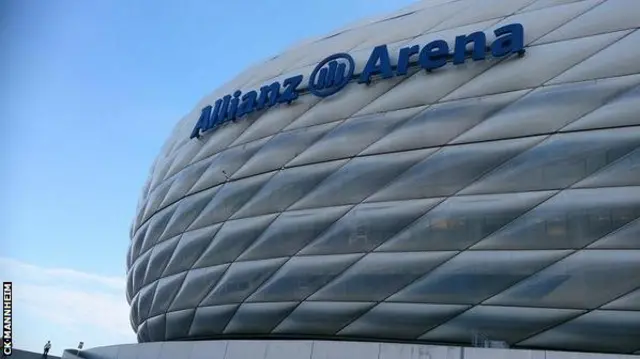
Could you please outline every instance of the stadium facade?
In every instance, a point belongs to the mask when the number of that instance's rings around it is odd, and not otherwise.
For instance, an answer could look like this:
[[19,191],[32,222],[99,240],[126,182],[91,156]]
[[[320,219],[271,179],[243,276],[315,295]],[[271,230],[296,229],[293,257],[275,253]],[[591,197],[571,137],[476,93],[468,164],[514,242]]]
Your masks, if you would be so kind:
[[424,0],[392,14],[363,21],[300,44],[249,69],[204,99],[177,125],[154,164],[132,226],[128,266],[127,296],[131,306],[131,324],[143,348],[201,339],[201,345],[241,343],[248,338],[263,346],[333,340],[350,341],[348,345],[408,345],[445,348],[496,345],[512,348],[631,354],[640,351],[640,33],[640,3],[636,0]]

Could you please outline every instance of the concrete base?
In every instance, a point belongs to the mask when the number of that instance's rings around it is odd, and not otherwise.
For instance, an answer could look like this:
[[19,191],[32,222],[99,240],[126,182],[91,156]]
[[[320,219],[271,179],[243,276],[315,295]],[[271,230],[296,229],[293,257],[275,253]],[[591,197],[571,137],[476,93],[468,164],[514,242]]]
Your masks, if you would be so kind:
[[366,342],[306,341],[223,340],[215,341],[165,342],[120,345],[88,349],[79,353],[74,349],[66,350],[61,358],[68,359],[182,359],[601,359],[640,359],[638,355],[630,355],[567,352],[535,350],[481,348],[403,344]]

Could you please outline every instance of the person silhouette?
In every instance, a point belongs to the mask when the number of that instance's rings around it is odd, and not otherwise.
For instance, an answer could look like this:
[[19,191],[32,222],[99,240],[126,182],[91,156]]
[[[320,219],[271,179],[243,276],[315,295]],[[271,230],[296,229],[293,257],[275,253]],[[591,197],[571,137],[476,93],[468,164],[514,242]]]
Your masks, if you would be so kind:
[[44,347],[43,358],[48,358],[48,353],[51,347],[51,344],[48,340]]

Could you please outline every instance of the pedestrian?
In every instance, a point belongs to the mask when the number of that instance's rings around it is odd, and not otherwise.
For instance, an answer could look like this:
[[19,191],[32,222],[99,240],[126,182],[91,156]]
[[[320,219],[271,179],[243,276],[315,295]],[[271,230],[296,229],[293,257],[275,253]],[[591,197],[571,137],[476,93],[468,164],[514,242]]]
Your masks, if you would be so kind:
[[48,340],[44,347],[44,351],[43,356],[45,359],[48,358],[48,353],[51,347],[51,344]]

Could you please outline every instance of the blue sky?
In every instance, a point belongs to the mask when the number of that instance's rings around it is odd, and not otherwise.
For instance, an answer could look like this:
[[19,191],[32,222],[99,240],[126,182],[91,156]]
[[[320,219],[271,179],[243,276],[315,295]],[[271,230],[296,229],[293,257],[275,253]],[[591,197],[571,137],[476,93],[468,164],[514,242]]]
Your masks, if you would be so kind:
[[128,325],[128,312],[123,292],[128,234],[139,194],[153,160],[175,123],[203,97],[251,65],[276,54],[297,41],[324,33],[364,17],[391,11],[410,4],[412,0],[255,0],[233,1],[197,0],[138,0],[134,1],[92,0],[5,0],[0,3],[0,115],[2,185],[0,215],[2,249],[0,264],[2,280],[15,280],[16,299],[14,336],[16,347],[39,351],[46,340],[53,340],[53,355],[83,339],[88,347],[135,340]]

